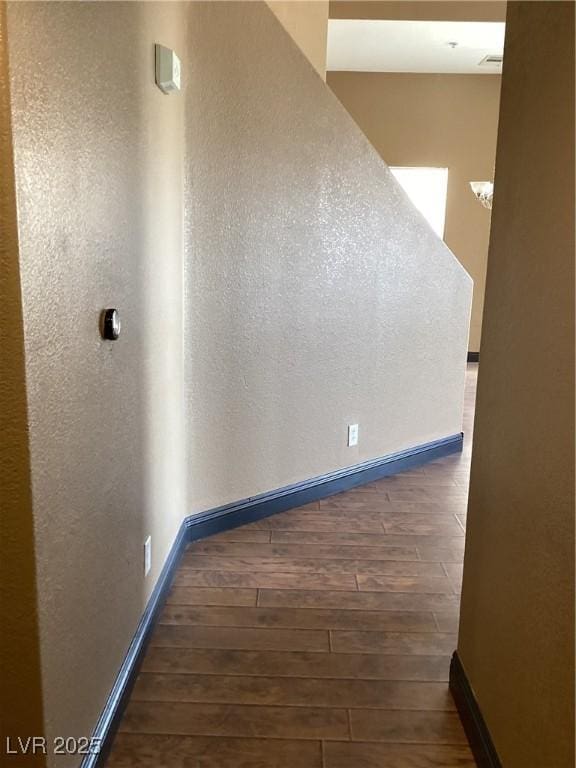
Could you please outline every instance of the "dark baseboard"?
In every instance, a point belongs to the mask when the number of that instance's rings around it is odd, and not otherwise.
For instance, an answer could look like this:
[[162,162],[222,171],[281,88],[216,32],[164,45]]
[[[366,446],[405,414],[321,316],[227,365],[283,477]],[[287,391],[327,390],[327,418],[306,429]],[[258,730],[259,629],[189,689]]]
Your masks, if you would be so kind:
[[467,362],[479,362],[479,352],[473,352],[469,351],[467,354]]
[[93,737],[100,745],[100,752],[85,756],[80,768],[101,768],[105,762],[139,669],[153,625],[171,584],[172,578],[187,543],[315,501],[417,466],[462,450],[464,434],[461,433],[322,475],[314,478],[187,517],[182,524],[142,617],[104,709],[93,733]]
[[80,768],[98,768],[105,764],[115,735],[140,667],[153,626],[169,590],[173,575],[179,563],[187,542],[187,530],[184,522],[179,530],[154,589],[142,616],[107,701],[92,735],[94,740],[99,746],[99,752],[85,755]]
[[489,732],[457,652],[454,652],[451,662],[449,680],[450,689],[453,697],[478,768],[503,768]]
[[196,540],[258,520],[280,512],[304,505],[312,502],[423,464],[433,460],[462,450],[464,434],[460,433],[443,439],[424,444],[374,460],[371,460],[272,491],[188,517],[186,521],[190,540]]

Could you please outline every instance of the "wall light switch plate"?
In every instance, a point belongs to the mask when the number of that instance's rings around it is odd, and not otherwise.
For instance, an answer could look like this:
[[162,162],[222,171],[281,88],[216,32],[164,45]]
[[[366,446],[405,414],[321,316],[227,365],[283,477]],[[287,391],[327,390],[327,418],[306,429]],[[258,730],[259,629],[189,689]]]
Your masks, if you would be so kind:
[[148,536],[144,543],[144,576],[147,576],[150,571],[152,562],[151,541],[151,536]]
[[173,50],[159,44],[155,44],[155,76],[156,84],[165,95],[175,91],[179,91],[181,86],[181,64],[179,59]]
[[348,425],[348,447],[358,446],[359,428],[358,424]]

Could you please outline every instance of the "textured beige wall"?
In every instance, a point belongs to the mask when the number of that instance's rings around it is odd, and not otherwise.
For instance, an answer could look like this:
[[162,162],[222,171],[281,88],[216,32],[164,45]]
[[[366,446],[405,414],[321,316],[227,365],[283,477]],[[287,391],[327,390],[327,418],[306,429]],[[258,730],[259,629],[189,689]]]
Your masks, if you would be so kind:
[[[9,39],[35,530],[45,719],[48,736],[90,734],[179,524],[186,514],[460,431],[470,288],[470,277],[415,213],[380,159],[264,3],[15,3],[9,6]],[[166,98],[153,84],[153,42],[174,46],[183,61],[184,92]],[[115,344],[98,337],[98,312],[107,305],[120,308],[124,332]],[[142,544],[152,533],[155,563],[149,579],[142,578]],[[346,425],[360,422],[360,447],[346,449]]]
[[448,21],[504,21],[506,13],[506,0],[330,0],[329,14],[331,18],[370,19],[427,20]]
[[484,292],[491,213],[478,204],[469,187],[470,180],[489,180],[493,178],[499,105],[500,76],[486,76],[328,72],[327,82],[386,162],[393,166],[433,166],[449,168],[445,240],[474,280],[474,295],[470,331],[469,350],[478,352],[480,345]]
[[[183,95],[166,97],[153,84],[154,41],[160,41],[184,55],[184,6],[172,3],[9,3],[8,20],[26,350],[44,701],[47,734],[90,735],[184,513],[182,318],[182,189]],[[117,306],[124,326],[118,342],[102,342],[98,330],[100,309]],[[149,533],[153,540],[153,568],[146,580],[143,575],[143,541]]]
[[505,768],[573,768],[574,762],[574,139],[574,7],[572,3],[509,3],[496,179],[474,441],[459,643],[459,654]]
[[267,0],[267,4],[322,78],[326,80],[326,53],[328,13],[329,4],[328,0]]
[[[37,606],[29,442],[25,376],[24,341],[12,148],[10,101],[7,61],[7,39],[5,3],[0,4],[0,308],[0,458],[0,764],[6,759],[7,739],[26,733],[43,735],[42,689]],[[45,762],[42,755],[24,758],[11,756],[11,765],[42,766]]]
[[[192,4],[188,43],[196,70],[204,75],[190,80],[186,103],[186,247],[185,270],[189,490],[195,512],[460,431],[471,281],[454,257],[415,211],[377,154],[327,86],[311,73],[310,67],[263,6],[249,3]],[[345,447],[348,423],[360,423],[359,447]],[[230,38],[238,41],[231,55]]]

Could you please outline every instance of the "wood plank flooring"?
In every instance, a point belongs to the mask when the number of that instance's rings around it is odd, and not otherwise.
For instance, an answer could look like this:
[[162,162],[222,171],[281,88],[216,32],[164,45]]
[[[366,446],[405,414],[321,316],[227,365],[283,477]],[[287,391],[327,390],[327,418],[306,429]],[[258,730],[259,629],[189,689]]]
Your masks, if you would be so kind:
[[110,768],[427,768],[472,768],[474,762],[447,686],[450,656],[456,644],[477,365],[470,364],[467,373],[463,453],[189,545],[157,625],[107,763]]

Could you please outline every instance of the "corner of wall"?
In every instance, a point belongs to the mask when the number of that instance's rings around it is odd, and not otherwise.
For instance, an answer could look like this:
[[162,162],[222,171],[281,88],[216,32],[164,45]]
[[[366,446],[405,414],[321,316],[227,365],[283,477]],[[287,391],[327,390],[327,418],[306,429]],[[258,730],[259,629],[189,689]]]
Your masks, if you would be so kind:
[[329,4],[328,0],[265,0],[267,5],[285,30],[322,79],[326,81],[326,57]]
[[43,755],[7,755],[8,750],[18,750],[17,736],[44,735],[44,726],[36,584],[36,572],[29,443],[24,352],[24,334],[21,297],[12,142],[8,65],[6,5],[0,1],[0,233],[0,308],[0,441],[0,680],[0,762],[8,758],[13,765],[42,766],[46,763]]

